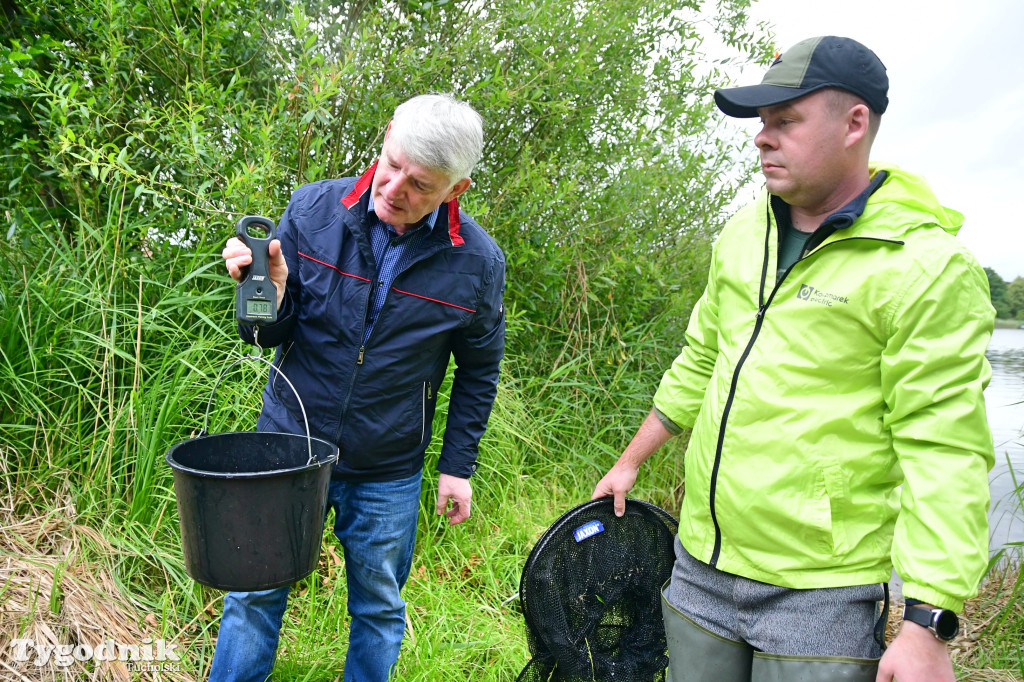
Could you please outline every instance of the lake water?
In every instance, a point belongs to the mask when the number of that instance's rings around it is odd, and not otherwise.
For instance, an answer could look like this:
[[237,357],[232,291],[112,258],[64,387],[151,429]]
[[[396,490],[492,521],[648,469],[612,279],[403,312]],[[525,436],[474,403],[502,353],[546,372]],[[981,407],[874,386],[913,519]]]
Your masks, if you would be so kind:
[[1015,492],[1014,475],[1018,486],[1024,485],[1024,329],[996,329],[986,354],[992,367],[993,374],[991,382],[985,391],[986,405],[995,446],[996,462],[989,476],[992,503],[990,509],[990,547],[995,551],[1008,542],[1024,542],[1024,518]]

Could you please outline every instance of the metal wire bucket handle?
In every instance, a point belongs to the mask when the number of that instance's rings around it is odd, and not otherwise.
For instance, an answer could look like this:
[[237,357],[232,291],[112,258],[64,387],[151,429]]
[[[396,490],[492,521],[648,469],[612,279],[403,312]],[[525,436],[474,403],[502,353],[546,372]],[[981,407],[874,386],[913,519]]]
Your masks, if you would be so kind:
[[282,370],[258,353],[263,350],[258,343],[258,325],[254,329],[254,344],[258,350],[255,354],[246,354],[236,360],[222,370],[211,392],[206,409],[203,427],[199,435],[201,437],[207,435],[210,411],[216,391],[227,372],[235,366],[246,360],[256,360],[264,363],[276,371],[285,381],[294,394],[300,406],[306,430],[308,454],[307,466],[318,463],[313,454],[311,434],[305,409],[302,400],[294,386]]

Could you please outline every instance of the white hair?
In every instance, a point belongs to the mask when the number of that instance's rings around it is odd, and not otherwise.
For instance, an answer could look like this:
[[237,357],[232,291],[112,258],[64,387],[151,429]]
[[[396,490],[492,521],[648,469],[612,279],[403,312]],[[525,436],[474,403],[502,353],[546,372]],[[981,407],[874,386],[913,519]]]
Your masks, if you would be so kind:
[[425,167],[443,172],[452,184],[469,177],[475,165],[482,156],[483,140],[482,118],[470,105],[447,94],[429,94],[414,97],[401,104],[394,111],[389,137],[411,161]]

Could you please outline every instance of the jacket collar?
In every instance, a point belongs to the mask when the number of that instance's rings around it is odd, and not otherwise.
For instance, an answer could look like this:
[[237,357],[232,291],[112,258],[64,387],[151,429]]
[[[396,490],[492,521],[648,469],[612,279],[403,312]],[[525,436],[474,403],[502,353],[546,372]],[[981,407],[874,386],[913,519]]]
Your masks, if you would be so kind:
[[[420,226],[425,227],[428,234],[432,232],[442,208],[438,206],[429,214],[424,217],[420,222]],[[368,199],[367,211],[376,213],[375,208],[374,200],[371,192]],[[377,215],[378,221],[382,222],[379,217]]]
[[[805,248],[808,252],[820,245],[831,235],[837,231],[851,227],[865,210],[868,200],[874,192],[878,190],[888,176],[888,172],[883,170],[876,173],[867,186],[860,194],[838,210],[827,216],[807,241]],[[790,209],[780,197],[769,194],[769,203],[778,223],[778,217],[782,211],[788,212]]]

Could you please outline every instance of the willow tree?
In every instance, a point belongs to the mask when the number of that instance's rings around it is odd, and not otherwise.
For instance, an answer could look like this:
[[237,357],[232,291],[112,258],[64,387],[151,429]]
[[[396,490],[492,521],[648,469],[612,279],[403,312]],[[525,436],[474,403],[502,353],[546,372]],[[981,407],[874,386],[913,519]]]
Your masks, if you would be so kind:
[[[708,245],[745,174],[717,123],[710,91],[725,79],[704,45],[740,61],[766,57],[765,39],[746,19],[747,0],[497,0],[297,2],[81,0],[71,2],[29,0],[4,5],[0,51],[0,208],[5,224],[0,243],[0,435],[12,448],[11,460],[31,470],[44,446],[50,458],[104,478],[101,509],[125,499],[136,518],[151,516],[149,477],[168,442],[187,432],[194,416],[182,409],[183,368],[216,365],[217,351],[232,339],[231,290],[218,264],[219,250],[240,213],[279,215],[296,185],[321,178],[360,173],[377,153],[390,111],[408,96],[427,91],[449,91],[473,104],[485,116],[486,150],[463,206],[493,234],[508,256],[509,376],[533,376],[570,363],[599,384],[625,372],[635,376],[658,363],[631,351],[640,335],[673,333],[701,286]],[[249,419],[254,399],[225,406],[223,420]]]

